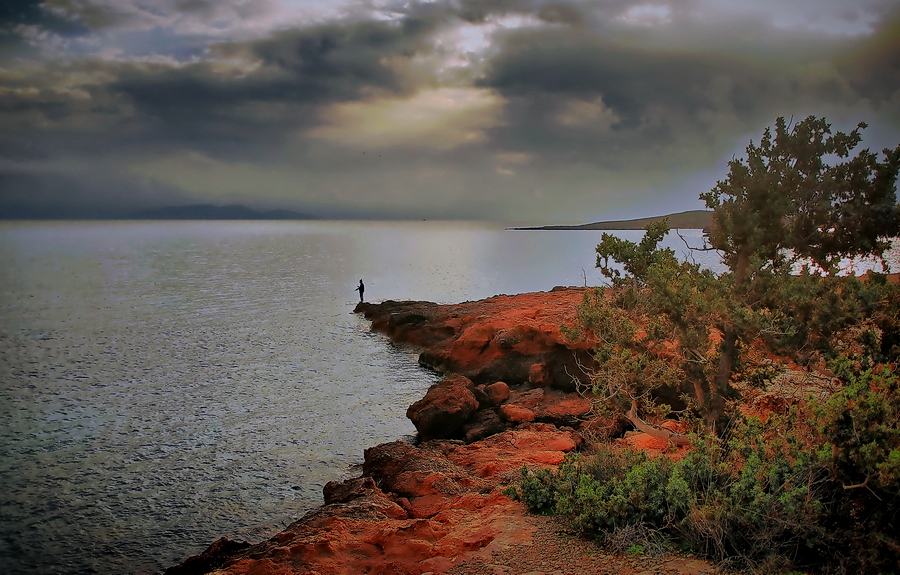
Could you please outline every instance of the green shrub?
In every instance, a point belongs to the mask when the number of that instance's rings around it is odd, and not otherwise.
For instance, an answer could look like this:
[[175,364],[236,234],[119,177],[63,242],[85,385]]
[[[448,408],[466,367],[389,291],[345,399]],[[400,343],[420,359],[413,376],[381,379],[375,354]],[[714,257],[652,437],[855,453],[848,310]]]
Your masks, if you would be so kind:
[[[783,416],[771,415],[765,423],[755,418],[735,416],[725,437],[694,437],[694,447],[680,461],[648,457],[645,453],[602,445],[592,456],[570,455],[556,471],[523,469],[519,488],[522,500],[532,511],[560,515],[589,537],[608,541],[619,540],[623,532],[656,533],[700,555],[771,573],[797,567],[839,572],[888,573],[900,563],[899,527],[900,509],[900,381],[887,367],[855,374],[841,373],[847,385],[825,403],[801,405]],[[628,544],[648,545],[642,539]]]
[[835,534],[832,544],[845,546],[848,558],[840,557],[841,563],[868,572],[888,572],[900,566],[900,379],[889,366],[883,365],[857,372],[849,361],[842,359],[832,363],[832,368],[845,382],[845,386],[823,403],[815,406],[815,419],[823,442],[815,455],[829,470],[832,499],[827,510],[826,526]]
[[523,465],[521,473],[518,498],[532,511],[539,513],[548,513],[553,512],[558,488],[552,472],[546,469],[529,469]]

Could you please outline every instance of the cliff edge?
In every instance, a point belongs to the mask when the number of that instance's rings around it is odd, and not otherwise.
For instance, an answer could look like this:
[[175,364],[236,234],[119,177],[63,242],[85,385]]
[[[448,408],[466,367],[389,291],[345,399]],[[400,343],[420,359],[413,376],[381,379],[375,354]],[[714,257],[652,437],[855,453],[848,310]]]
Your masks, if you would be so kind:
[[[417,302],[360,303],[355,309],[395,341],[423,347],[419,363],[448,374],[406,412],[420,432],[420,445],[397,441],[365,450],[362,477],[325,485],[323,504],[270,539],[253,545],[221,538],[201,554],[165,571],[166,575],[239,574],[303,574],[464,575],[537,573],[636,574],[649,568],[676,573],[712,573],[709,563],[684,557],[634,558],[608,555],[543,518],[527,515],[522,505],[503,494],[504,488],[518,479],[522,467],[554,467],[585,444],[584,436],[611,422],[600,422],[592,414],[590,396],[575,391],[585,377],[580,367],[590,361],[588,343],[567,341],[559,327],[573,322],[584,288],[557,288],[550,292],[503,296],[452,305]],[[646,438],[641,447],[662,452],[674,447]],[[632,445],[639,435],[626,439]]]

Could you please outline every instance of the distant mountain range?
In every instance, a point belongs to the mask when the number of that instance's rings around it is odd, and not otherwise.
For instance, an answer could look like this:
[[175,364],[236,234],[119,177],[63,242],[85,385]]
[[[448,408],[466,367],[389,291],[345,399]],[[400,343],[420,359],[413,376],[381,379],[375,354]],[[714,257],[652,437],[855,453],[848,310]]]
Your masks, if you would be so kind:
[[168,206],[157,208],[136,211],[129,214],[125,218],[132,219],[178,220],[297,220],[316,219],[315,216],[293,211],[281,209],[261,211],[239,205],[218,206],[210,204],[198,204],[196,205]]
[[627,220],[608,221],[576,225],[557,225],[534,227],[512,228],[516,230],[638,230],[643,229],[649,224],[668,217],[670,229],[707,229],[711,226],[713,212],[705,210],[691,210],[667,215]]

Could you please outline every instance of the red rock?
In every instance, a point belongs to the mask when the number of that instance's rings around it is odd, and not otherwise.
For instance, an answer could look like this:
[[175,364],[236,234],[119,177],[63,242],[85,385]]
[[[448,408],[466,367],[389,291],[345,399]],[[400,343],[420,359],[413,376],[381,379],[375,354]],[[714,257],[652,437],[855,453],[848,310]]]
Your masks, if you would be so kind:
[[374,481],[369,477],[363,477],[342,482],[336,481],[329,482],[323,487],[323,492],[325,504],[338,503],[345,503],[357,498],[371,494],[377,487]]
[[578,424],[591,413],[592,407],[589,401],[577,393],[563,394],[552,391],[545,394],[543,401],[533,407],[537,421],[549,422],[559,426],[573,426]]
[[532,408],[545,400],[545,389],[541,388],[524,390],[513,392],[507,403],[509,405],[514,405],[518,407]]
[[199,555],[190,557],[181,564],[165,570],[164,575],[202,575],[208,573],[221,566],[232,556],[251,546],[246,542],[234,542],[223,536]]
[[580,447],[583,440],[579,435],[571,431],[561,430],[550,424],[530,423],[511,431],[491,436],[478,442],[468,445],[459,445],[447,442],[440,444],[447,457],[461,467],[469,470],[480,477],[497,480],[514,474],[524,466],[540,466],[555,465],[561,462],[566,453]]
[[642,451],[652,456],[662,456],[674,460],[682,459],[689,448],[688,446],[678,446],[669,441],[657,438],[642,432],[633,431],[625,434],[625,437],[617,439],[616,443],[627,447],[634,450]]
[[507,427],[505,423],[496,411],[492,410],[484,410],[478,412],[473,419],[468,422],[461,428],[466,442],[470,443],[484,438],[490,435],[505,431]]
[[500,407],[499,412],[503,419],[513,424],[530,422],[535,420],[535,414],[532,410],[519,406],[506,404]]
[[590,401],[578,393],[566,393],[553,389],[539,388],[531,390],[513,392],[505,404],[501,408],[501,414],[510,421],[515,421],[513,413],[519,413],[517,409],[526,409],[532,412],[535,417],[531,420],[552,423],[558,426],[577,426],[591,414],[592,408]]
[[553,382],[547,363],[535,363],[529,368],[528,383],[534,386],[544,387],[552,384]]
[[[546,424],[528,424],[523,428],[498,434],[469,446],[456,441],[431,441],[417,447],[400,441],[367,449],[363,480],[349,480],[343,488],[331,486],[331,493],[358,493],[347,503],[331,503],[308,514],[271,539],[221,556],[217,575],[304,574],[354,575],[364,573],[392,575],[444,573],[468,558],[490,556],[492,551],[528,539],[534,530],[520,503],[514,502],[500,492],[523,465],[554,465],[579,444],[578,435]],[[411,515],[404,510],[404,503],[417,513]],[[392,488],[408,494],[409,502]],[[371,478],[375,486],[365,480]]]
[[578,365],[591,365],[590,341],[569,341],[560,331],[560,325],[574,325],[577,307],[585,292],[584,288],[564,288],[548,292],[493,297],[483,300],[452,305],[439,305],[428,302],[384,302],[380,304],[361,303],[355,309],[372,322],[373,329],[386,332],[396,341],[408,342],[425,348],[420,357],[420,363],[447,373],[459,373],[480,384],[502,380],[514,386],[530,382],[537,385],[551,385],[567,391],[575,391],[576,383],[569,374],[577,374],[588,382]]
[[492,408],[500,405],[510,397],[510,389],[506,383],[500,381],[489,385],[483,384],[475,387],[474,394],[479,403],[481,409]]
[[478,480],[442,455],[432,441],[416,447],[404,442],[392,442],[365,450],[365,461],[363,467],[364,476],[371,477],[381,490],[391,492],[407,499],[412,507],[423,503],[418,499],[434,496],[440,498],[453,497],[469,489],[478,487]]
[[480,406],[473,393],[474,387],[469,379],[461,376],[456,376],[443,380],[429,389],[424,398],[411,405],[407,411],[407,416],[413,423],[423,439],[444,438],[449,437],[461,427],[475,412]]

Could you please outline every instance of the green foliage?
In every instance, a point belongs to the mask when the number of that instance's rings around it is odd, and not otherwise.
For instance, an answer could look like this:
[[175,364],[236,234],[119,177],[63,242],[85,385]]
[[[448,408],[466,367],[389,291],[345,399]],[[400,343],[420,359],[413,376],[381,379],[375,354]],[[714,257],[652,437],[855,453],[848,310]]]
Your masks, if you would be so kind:
[[824,470],[802,455],[795,445],[764,447],[750,439],[753,432],[748,428],[735,435],[727,445],[721,445],[712,440],[702,443],[683,460],[676,462],[663,458],[651,458],[640,452],[605,448],[588,458],[572,457],[543,482],[540,494],[534,493],[535,499],[522,498],[529,508],[566,516],[574,527],[591,536],[603,538],[628,525],[645,525],[652,529],[664,531],[696,552],[718,559],[738,557],[751,564],[779,562],[821,545],[821,533],[818,524],[822,509],[815,497],[815,483],[824,476]]
[[642,545],[638,544],[633,544],[626,550],[626,554],[633,558],[638,557],[642,555],[646,552],[646,548]]
[[[658,248],[669,227],[665,220],[648,225],[639,244],[604,234],[597,248],[597,266],[611,281],[615,303],[623,312],[582,309],[578,318],[595,333],[613,334],[598,346],[597,360],[602,366],[596,375],[601,388],[616,380],[616,390],[633,390],[632,397],[641,397],[645,390],[672,385],[669,381],[648,381],[647,375],[684,379],[681,390],[689,394],[711,428],[724,423],[725,401],[735,396],[731,378],[738,372],[757,378],[763,373],[747,362],[746,349],[761,344],[804,365],[849,353],[861,345],[871,352],[877,347],[879,361],[900,355],[900,305],[895,294],[887,299],[892,313],[878,312],[885,307],[884,282],[866,286],[834,276],[841,257],[871,255],[880,256],[900,230],[900,217],[895,188],[900,165],[900,147],[883,152],[883,161],[866,149],[850,157],[861,141],[862,123],[850,133],[833,132],[826,120],[810,117],[789,128],[784,118],[777,119],[774,131],[766,129],[759,144],[749,143],[745,158],[730,161],[728,176],[702,197],[714,212],[710,241],[730,270],[718,276],[693,264],[678,262],[671,250]],[[627,312],[632,333],[643,327],[647,337],[630,341],[609,325]],[[675,340],[678,353],[668,369],[656,368],[660,343]],[[626,376],[609,377],[628,368],[642,374],[640,389]],[[709,347],[714,330],[722,340],[717,350]],[[582,307],[605,306],[606,299],[595,298]],[[797,262],[805,264],[801,274],[791,275]]]
[[815,361],[826,362],[842,355],[858,358],[859,365],[895,361],[900,357],[900,285],[887,283],[883,276],[876,275],[864,283],[852,277],[824,276],[814,275],[805,270],[797,276],[791,276],[780,282],[772,282],[761,299],[757,336],[770,350],[805,365]]
[[900,378],[887,365],[858,372],[850,359],[841,357],[830,364],[845,385],[824,402],[801,403],[782,416],[772,414],[765,420],[736,416],[723,436],[694,437],[694,446],[680,461],[648,457],[645,453],[602,445],[590,456],[570,455],[557,471],[523,471],[522,500],[531,510],[563,516],[575,527],[591,537],[606,539],[632,526],[632,532],[659,532],[697,554],[767,571],[795,566],[835,572],[888,572],[900,563],[900,404]]
[[551,471],[546,469],[529,469],[523,465],[519,487],[519,491],[516,498],[524,502],[530,510],[540,513],[552,513],[556,496],[556,488]]
[[[710,434],[692,437],[693,448],[678,462],[605,446],[589,457],[571,456],[555,471],[525,469],[517,492],[529,509],[563,516],[584,533],[610,541],[629,533],[660,533],[705,556],[742,562],[767,573],[793,565],[837,572],[886,573],[900,565],[900,378],[894,373],[900,358],[900,286],[875,273],[864,282],[836,275],[839,260],[849,256],[880,256],[900,229],[895,187],[900,166],[900,147],[883,151],[881,160],[867,149],[855,154],[864,124],[848,134],[833,132],[826,120],[809,117],[790,128],[782,117],[746,150],[746,158],[730,161],[728,176],[702,197],[715,213],[709,242],[722,253],[728,271],[718,275],[676,259],[672,251],[658,248],[669,227],[665,221],[652,224],[639,244],[604,234],[597,248],[597,266],[612,283],[609,288],[588,292],[578,310],[578,323],[566,334],[596,339],[594,384],[611,412],[634,408],[662,414],[669,406],[654,404],[664,393],[689,395],[689,404],[705,417]],[[787,413],[760,420],[727,410],[727,400],[735,396],[734,382],[761,389],[782,370],[774,355],[834,375],[831,396],[797,403]]]
[[[650,396],[657,388],[677,386],[683,378],[677,364],[658,356],[649,346],[671,329],[661,316],[647,318],[638,310],[628,310],[612,301],[605,288],[585,291],[582,303],[578,307],[578,326],[582,334],[570,330],[569,337],[582,337],[584,332],[589,330],[597,341],[593,353],[597,368],[593,374],[594,390],[606,399],[602,408],[614,411],[628,410],[632,400],[648,404]],[[638,323],[646,327],[639,330]]]
[[[741,277],[753,260],[759,262],[758,271],[782,269],[791,260],[808,260],[827,271],[832,272],[841,258],[883,253],[889,245],[887,239],[896,236],[900,227],[900,215],[896,203],[895,186],[900,165],[900,147],[883,151],[884,161],[879,163],[876,155],[866,148],[850,159],[851,152],[861,143],[862,122],[849,134],[833,132],[826,120],[811,116],[789,128],[784,118],[777,118],[774,133],[767,127],[758,146],[751,141],[746,150],[746,158],[729,161],[729,176],[701,197],[715,213],[710,242],[724,253],[726,265]],[[840,160],[829,164],[825,158]]]
[[604,275],[616,282],[622,278],[621,273],[617,268],[610,264],[610,260],[622,264],[628,276],[639,284],[643,281],[649,269],[666,259],[674,259],[674,253],[671,249],[659,250],[658,245],[669,231],[668,218],[648,224],[645,228],[646,232],[640,243],[636,244],[630,241],[621,239],[614,235],[603,233],[600,244],[596,247],[597,256],[596,265]]
[[[648,226],[647,234],[639,244],[604,234],[598,248],[598,266],[612,281],[612,287],[587,294],[578,311],[578,326],[581,331],[591,330],[598,342],[595,352],[597,368],[593,375],[595,390],[616,401],[619,409],[630,406],[629,400],[635,400],[642,410],[653,409],[649,397],[665,389],[669,398],[688,395],[702,411],[711,411],[714,404],[720,413],[724,398],[731,394],[729,389],[716,389],[712,384],[715,373],[717,351],[710,343],[711,329],[725,329],[721,319],[730,303],[722,283],[708,270],[701,270],[699,265],[678,261],[671,250],[659,250],[656,246],[669,229],[665,219]],[[628,274],[624,279],[608,263],[609,258],[621,263]]]
[[839,529],[848,548],[868,572],[886,571],[900,566],[900,378],[890,366],[882,365],[859,372],[847,358],[839,358],[830,365],[845,383],[844,387],[820,405],[816,405],[815,421],[822,440],[816,455],[827,466],[836,493],[833,506],[829,510],[830,523]]

